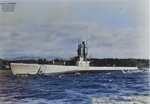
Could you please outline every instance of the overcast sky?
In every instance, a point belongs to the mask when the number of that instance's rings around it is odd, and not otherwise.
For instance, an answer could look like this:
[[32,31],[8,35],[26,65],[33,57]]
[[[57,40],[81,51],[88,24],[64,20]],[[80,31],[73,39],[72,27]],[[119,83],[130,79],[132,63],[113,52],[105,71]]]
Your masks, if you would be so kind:
[[[36,1],[24,0],[25,1],[19,0],[21,1],[14,1],[16,4],[14,12],[3,12],[1,4],[0,7],[0,58],[9,58],[23,56],[32,56],[30,55],[43,57],[52,56],[56,56],[65,58],[69,58],[77,55],[77,49],[78,39],[84,41],[88,40],[88,56],[92,55],[93,58],[143,58],[148,59],[149,57],[149,20],[149,5],[148,0],[97,0],[93,1],[69,0],[55,0],[47,1],[40,0]],[[0,3],[5,2],[13,2],[11,1],[0,0]]]

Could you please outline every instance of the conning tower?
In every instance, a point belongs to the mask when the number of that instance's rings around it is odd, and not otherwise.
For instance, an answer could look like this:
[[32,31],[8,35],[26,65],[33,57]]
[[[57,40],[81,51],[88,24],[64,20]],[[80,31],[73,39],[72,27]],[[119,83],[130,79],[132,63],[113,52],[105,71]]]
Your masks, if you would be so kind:
[[77,66],[79,66],[79,70],[85,70],[89,69],[89,65],[90,61],[87,61],[87,49],[86,51],[87,48],[84,41],[81,43],[78,41],[78,47],[77,52],[79,60],[78,62],[77,60]]
[[[84,41],[83,41],[82,44],[79,42],[79,40],[78,40],[78,49],[77,49],[78,58],[83,57],[83,61],[87,61],[87,58],[86,57],[87,57],[87,52],[86,52],[86,49],[87,48]],[[83,51],[81,52],[81,51]],[[81,54],[82,53],[82,54]]]

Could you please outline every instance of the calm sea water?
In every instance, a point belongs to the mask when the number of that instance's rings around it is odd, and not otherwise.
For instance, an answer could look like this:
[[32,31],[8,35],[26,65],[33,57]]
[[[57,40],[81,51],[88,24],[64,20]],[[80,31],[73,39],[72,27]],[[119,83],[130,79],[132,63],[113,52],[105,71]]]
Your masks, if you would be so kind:
[[149,72],[125,73],[118,72],[108,73],[98,74],[78,75],[66,75],[62,77],[60,77],[57,75],[44,75],[22,76],[13,76],[11,72],[11,70],[0,70],[0,104],[55,104],[108,104],[149,104]]

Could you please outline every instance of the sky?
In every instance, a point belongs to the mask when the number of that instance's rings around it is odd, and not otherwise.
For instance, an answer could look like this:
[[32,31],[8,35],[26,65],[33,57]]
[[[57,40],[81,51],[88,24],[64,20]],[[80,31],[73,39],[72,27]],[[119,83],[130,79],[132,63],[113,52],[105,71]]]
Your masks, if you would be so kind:
[[94,58],[136,58],[149,59],[149,0],[85,0],[37,0],[39,1],[31,0],[0,0],[0,3],[16,3],[15,8],[13,12],[3,12],[1,4],[0,7],[0,58],[10,58],[24,56],[38,56],[45,57],[52,56],[61,57],[66,59],[72,57],[77,56],[77,50],[78,40],[87,42],[88,48],[88,57],[90,56]]

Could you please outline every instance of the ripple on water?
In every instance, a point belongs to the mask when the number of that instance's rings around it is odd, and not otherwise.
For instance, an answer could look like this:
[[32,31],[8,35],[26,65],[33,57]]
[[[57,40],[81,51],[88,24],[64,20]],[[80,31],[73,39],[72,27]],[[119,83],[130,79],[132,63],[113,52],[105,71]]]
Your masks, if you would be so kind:
[[11,71],[1,71],[0,69],[0,103],[17,104],[15,103],[27,104],[32,102],[34,104],[40,103],[45,104],[77,104],[77,103],[84,104],[89,103],[87,104],[96,103],[106,103],[113,104],[111,103],[120,104],[134,104],[132,103],[141,104],[148,104],[149,92],[149,75],[146,73],[129,73],[125,74],[121,73],[98,74],[78,75],[79,76],[73,75],[66,75],[60,78],[58,75],[43,75],[39,76],[35,75],[31,76],[19,76],[17,77],[12,75]]

